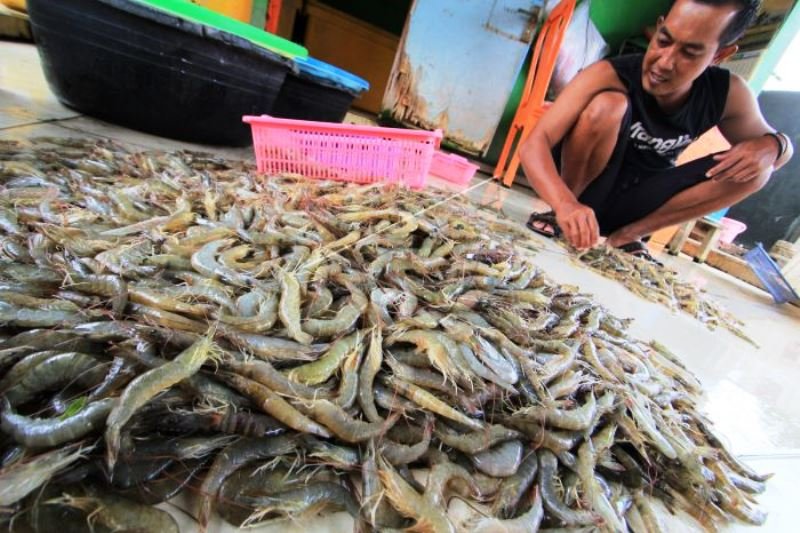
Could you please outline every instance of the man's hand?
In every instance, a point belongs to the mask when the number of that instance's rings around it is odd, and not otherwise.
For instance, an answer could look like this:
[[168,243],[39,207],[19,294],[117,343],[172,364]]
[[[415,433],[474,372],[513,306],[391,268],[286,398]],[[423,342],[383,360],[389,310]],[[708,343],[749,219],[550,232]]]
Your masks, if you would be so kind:
[[555,209],[557,222],[568,242],[577,249],[585,249],[593,247],[598,243],[600,237],[598,223],[594,211],[589,207],[578,202],[563,204]]
[[772,172],[780,150],[775,139],[769,136],[764,136],[741,142],[737,144],[729,150],[713,157],[719,163],[709,170],[706,175],[715,181],[727,181],[739,183],[750,181]]

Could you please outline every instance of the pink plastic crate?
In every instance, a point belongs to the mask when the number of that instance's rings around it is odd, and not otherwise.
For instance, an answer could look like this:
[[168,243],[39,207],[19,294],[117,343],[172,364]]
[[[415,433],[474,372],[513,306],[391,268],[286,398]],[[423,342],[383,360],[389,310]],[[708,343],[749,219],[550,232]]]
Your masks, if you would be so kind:
[[454,184],[463,185],[467,184],[474,176],[479,167],[463,157],[453,154],[447,154],[440,151],[436,151],[433,158],[430,170],[430,174],[441,178]]
[[336,180],[360,183],[386,182],[403,184],[413,188],[423,188],[430,166],[432,157],[442,138],[441,130],[425,131],[284,119],[262,116],[243,116],[244,122],[251,124],[258,172],[268,174],[295,173],[311,178]]

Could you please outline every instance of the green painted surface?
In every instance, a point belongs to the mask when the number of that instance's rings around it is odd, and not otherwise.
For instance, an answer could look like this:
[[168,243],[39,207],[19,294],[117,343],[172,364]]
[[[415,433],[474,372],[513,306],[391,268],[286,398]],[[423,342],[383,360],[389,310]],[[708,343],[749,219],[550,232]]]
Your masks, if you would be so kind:
[[660,15],[666,14],[669,10],[672,0],[592,0],[590,7],[590,17],[594,24],[609,46],[610,55],[615,55],[624,41],[630,38],[642,35],[644,28],[655,23]]

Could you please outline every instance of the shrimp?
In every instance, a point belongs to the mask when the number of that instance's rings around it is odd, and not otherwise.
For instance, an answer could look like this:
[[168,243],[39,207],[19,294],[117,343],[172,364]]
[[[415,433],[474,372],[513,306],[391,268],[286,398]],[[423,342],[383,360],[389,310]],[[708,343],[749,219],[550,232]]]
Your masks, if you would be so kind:
[[380,328],[373,328],[370,337],[370,343],[366,358],[362,364],[359,373],[358,401],[364,415],[370,422],[379,422],[384,420],[378,413],[375,406],[374,389],[373,385],[375,377],[381,368],[383,359],[382,332]]
[[361,494],[362,512],[369,524],[376,528],[401,528],[407,525],[405,520],[388,502],[384,497],[384,493],[379,475],[375,441],[370,439],[361,467],[362,490]]
[[537,406],[532,406],[521,409],[517,411],[516,416],[521,416],[529,419],[541,421],[554,426],[564,429],[576,431],[582,431],[588,429],[589,425],[595,417],[597,405],[594,394],[590,392],[588,398],[582,406],[576,409],[566,410]]
[[593,510],[601,516],[604,522],[604,526],[618,533],[625,533],[627,528],[601,487],[595,473],[597,458],[610,448],[614,441],[614,435],[617,429],[616,424],[609,424],[601,430],[593,437],[582,444],[579,448],[576,469],[582,483],[586,497]]
[[200,339],[173,359],[158,367],[150,370],[140,375],[129,383],[108,416],[105,438],[107,450],[107,461],[112,469],[116,461],[120,445],[120,435],[121,429],[134,414],[140,408],[160,392],[195,374],[208,359],[216,357],[211,332],[204,337]]
[[402,515],[412,518],[416,522],[413,529],[420,531],[427,531],[439,533],[456,533],[456,528],[441,507],[431,504],[423,495],[418,493],[389,463],[379,456],[378,461],[378,472],[387,497],[391,503]]
[[507,358],[490,343],[480,336],[473,336],[472,340],[477,344],[476,354],[492,371],[497,376],[504,382],[512,385],[517,383],[519,379],[519,370],[511,358]]
[[127,295],[131,302],[159,310],[185,314],[196,318],[205,319],[211,315],[211,306],[200,304],[188,304],[174,298],[165,295],[157,289],[152,290],[141,287],[129,287]]
[[424,409],[440,415],[476,431],[484,429],[484,424],[477,420],[470,418],[462,413],[423,389],[412,384],[393,377],[386,377],[385,383]]
[[486,429],[467,433],[456,432],[442,424],[438,424],[435,429],[435,435],[441,442],[468,455],[474,455],[485,451],[497,444],[511,440],[518,439],[523,435],[520,432],[497,424],[489,425]]
[[[29,371],[48,359],[60,353],[54,350],[45,350],[43,351],[35,351],[26,355],[16,362],[0,379],[0,393],[3,393],[16,384],[27,375]],[[23,346],[9,348],[10,353],[24,353],[27,347]]]
[[361,364],[362,348],[351,352],[342,365],[339,390],[334,402],[343,409],[349,409],[355,403],[359,390],[359,368]]
[[300,308],[300,286],[294,275],[290,272],[286,271],[282,271],[279,275],[281,290],[281,294],[278,314],[281,321],[288,331],[290,336],[298,342],[304,345],[309,345],[313,342],[313,337],[302,330],[300,322],[301,317]]
[[651,413],[646,403],[646,399],[635,393],[631,393],[627,398],[626,404],[636,422],[645,434],[650,437],[652,444],[663,454],[670,459],[677,459],[677,452],[664,435],[658,429]]
[[530,438],[532,443],[537,449],[542,448],[546,448],[556,452],[568,451],[574,448],[581,436],[579,433],[573,432],[569,433],[545,429],[535,422],[531,422],[512,416],[502,416],[498,418],[501,423],[517,430]]
[[308,385],[317,385],[326,381],[337,371],[345,359],[354,351],[360,352],[362,348],[360,340],[361,338],[361,332],[356,332],[333,343],[327,353],[317,360],[313,362],[298,366],[289,371],[287,375],[291,380]]
[[124,498],[105,493],[81,497],[73,496],[67,494],[62,497],[45,503],[58,503],[83,510],[88,513],[88,521],[92,530],[95,524],[99,524],[113,531],[135,531],[143,533],[179,533],[178,525],[174,518],[166,511],[148,505],[140,504]]
[[179,231],[184,230],[194,222],[195,215],[189,209],[188,205],[171,215],[155,217],[125,226],[108,230],[102,231],[98,235],[105,237],[122,237],[145,232],[155,229],[174,231]]
[[234,241],[229,238],[210,242],[202,246],[199,251],[195,252],[191,257],[191,263],[194,269],[201,274],[211,279],[220,278],[235,285],[247,287],[252,285],[252,279],[241,273],[223,266],[215,259],[221,249],[230,246]]
[[231,316],[226,314],[221,310],[218,317],[221,322],[229,325],[243,331],[259,334],[269,331],[273,326],[277,320],[278,316],[277,312],[279,299],[277,294],[271,291],[265,293],[255,289],[250,294],[255,294],[259,298],[258,313],[253,316]]
[[10,466],[0,469],[0,506],[9,506],[13,505],[48,481],[57,473],[83,457],[90,448],[82,448],[78,443],[41,454],[23,462],[17,462]]
[[307,361],[316,359],[319,353],[329,349],[329,344],[321,344],[305,345],[278,337],[272,337],[239,331],[221,324],[217,327],[223,336],[246,353],[250,353],[263,360],[276,362],[287,361]]
[[306,318],[318,318],[329,309],[333,302],[333,293],[327,287],[319,286],[314,286],[310,293],[314,294],[310,298],[310,302],[306,310]]
[[267,387],[261,384],[234,374],[219,372],[218,376],[237,390],[251,399],[265,412],[289,427],[300,432],[309,433],[327,438],[331,436],[330,432],[324,427],[304,415],[279,395]]
[[503,479],[493,503],[492,510],[494,515],[507,519],[514,515],[518,505],[523,496],[533,485],[538,469],[538,457],[534,451],[529,451],[514,474]]
[[328,400],[321,399],[309,401],[305,404],[301,404],[301,408],[308,413],[343,441],[352,443],[365,441],[382,435],[395,424],[399,417],[399,413],[392,414],[385,421],[368,423],[355,419],[347,414],[343,409]]
[[521,441],[517,440],[509,440],[495,447],[471,456],[471,460],[478,470],[494,477],[502,478],[510,476],[516,473],[522,460],[523,447]]
[[201,531],[205,531],[213,509],[214,501],[220,488],[227,477],[246,464],[253,461],[265,458],[283,455],[292,452],[298,443],[292,438],[282,436],[271,438],[244,438],[232,443],[219,453],[212,464],[199,489],[200,497],[198,508],[197,518]]
[[175,313],[140,304],[131,303],[129,306],[132,314],[141,317],[144,321],[157,326],[161,326],[168,329],[179,330],[194,333],[204,333],[208,330],[208,326],[204,323],[184,317]]
[[486,517],[470,521],[467,527],[472,533],[525,533],[538,531],[541,523],[544,517],[544,508],[540,491],[536,488],[529,491],[528,503],[530,504],[529,508],[524,512],[515,518],[502,519]]
[[58,299],[39,298],[25,294],[9,291],[3,291],[3,297],[4,303],[13,304],[22,307],[34,308],[46,311],[54,311],[77,312],[82,309],[72,302]]
[[455,350],[459,350],[455,343],[447,337],[439,333],[425,330],[411,330],[391,336],[388,340],[388,344],[390,345],[400,342],[408,342],[416,345],[419,350],[423,350],[427,353],[432,365],[443,375],[443,382],[451,381],[455,383],[456,378],[464,379],[466,376],[464,370],[455,365],[452,354]]
[[223,365],[238,374],[261,384],[279,394],[293,398],[308,399],[323,398],[328,399],[332,396],[329,391],[321,387],[310,387],[290,379],[276,369],[267,361],[244,361],[226,360]]
[[361,461],[358,449],[336,445],[326,441],[322,441],[306,434],[302,440],[309,453],[308,456],[319,460],[323,464],[344,470],[352,470],[358,467]]
[[591,511],[583,510],[574,510],[568,507],[559,499],[555,485],[555,480],[558,475],[558,461],[555,455],[548,449],[542,449],[537,452],[539,459],[539,490],[542,495],[544,506],[556,519],[570,527],[593,525],[597,519],[597,515]]
[[248,527],[254,525],[265,516],[276,512],[289,518],[295,518],[312,509],[318,509],[322,506],[343,509],[355,518],[359,516],[360,507],[350,491],[338,483],[330,482],[315,482],[304,486],[268,495],[250,496],[242,496],[237,501],[257,509],[243,526]]
[[476,497],[480,496],[479,490],[478,486],[473,477],[465,468],[450,461],[447,460],[434,464],[430,471],[426,482],[424,496],[425,500],[432,505],[446,510],[448,505],[448,496],[445,491],[451,483],[458,487],[459,492],[464,496],[471,496]]
[[25,416],[14,413],[8,400],[4,400],[5,405],[2,415],[2,429],[19,443],[31,448],[56,446],[82,437],[101,427],[114,404],[115,399],[104,399],[90,403],[76,414],[64,419],[38,419]]
[[470,346],[465,343],[459,344],[461,359],[473,374],[504,389],[511,394],[515,394],[516,390],[511,383],[505,381],[492,370],[485,366],[478,359]]
[[665,529],[660,520],[643,493],[640,491],[634,493],[634,505],[637,510],[638,511],[645,526],[645,530],[649,533],[660,533],[666,530]]
[[[420,410],[417,405],[394,392],[384,387],[380,383],[375,383],[374,388],[374,397],[376,405],[390,412],[397,412],[404,416],[409,416],[412,412]],[[380,420],[385,420],[381,418]]]
[[419,442],[413,445],[404,445],[393,442],[391,440],[385,439],[381,445],[381,453],[386,460],[394,465],[399,465],[412,463],[418,460],[429,448],[433,431],[434,423],[434,418],[429,414],[423,427],[422,438]]
[[127,284],[121,277],[112,275],[95,275],[85,277],[74,283],[70,286],[71,289],[90,294],[94,294],[111,298],[112,304],[112,310],[116,315],[120,315],[124,310],[127,304],[128,298],[128,288]]
[[74,352],[65,352],[51,357],[47,357],[25,373],[19,380],[4,393],[11,405],[21,405],[31,400],[40,392],[64,383],[77,381],[84,385],[92,386],[102,381],[104,374],[104,369],[92,355]]
[[389,354],[386,360],[389,367],[392,371],[392,375],[400,379],[429,390],[438,391],[447,394],[451,392],[451,388],[447,384],[443,383],[441,374],[433,370],[426,368],[420,368],[407,365],[398,361],[393,355]]
[[347,331],[351,328],[361,316],[366,308],[368,303],[367,299],[363,292],[350,282],[344,280],[344,282],[351,294],[351,301],[339,310],[334,318],[329,320],[311,318],[306,320],[302,325],[302,329],[307,333],[316,337],[327,337],[337,335]]
[[82,323],[88,320],[87,316],[80,312],[53,310],[43,310],[18,307],[0,302],[0,323],[18,327],[36,328],[74,326]]

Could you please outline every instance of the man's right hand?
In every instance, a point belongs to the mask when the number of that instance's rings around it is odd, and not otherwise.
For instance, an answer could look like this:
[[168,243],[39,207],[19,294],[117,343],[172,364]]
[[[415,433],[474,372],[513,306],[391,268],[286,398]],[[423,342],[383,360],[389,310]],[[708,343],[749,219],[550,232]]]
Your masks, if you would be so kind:
[[573,202],[564,204],[555,209],[556,215],[556,219],[566,239],[571,245],[580,250],[593,247],[599,242],[600,236],[598,223],[594,211],[589,207],[578,202]]

